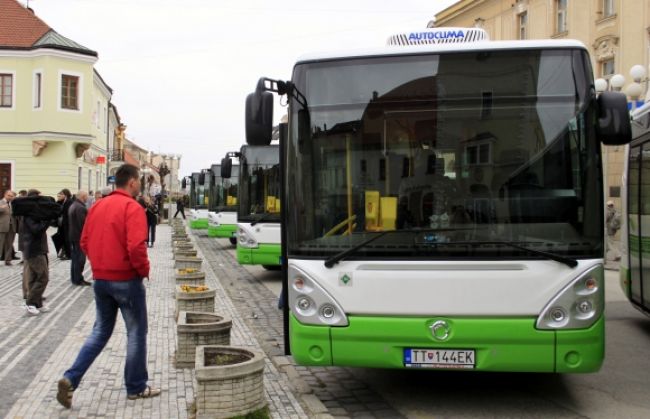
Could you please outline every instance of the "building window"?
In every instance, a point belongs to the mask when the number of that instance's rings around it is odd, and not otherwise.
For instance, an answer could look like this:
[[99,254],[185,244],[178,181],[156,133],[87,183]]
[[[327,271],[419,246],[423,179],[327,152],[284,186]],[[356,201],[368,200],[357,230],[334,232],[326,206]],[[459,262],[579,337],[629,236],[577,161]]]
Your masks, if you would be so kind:
[[0,107],[12,108],[13,104],[13,74],[0,74]]
[[561,33],[568,31],[567,22],[567,0],[556,0],[556,9],[557,13],[556,32]]
[[61,108],[66,109],[79,110],[79,77],[75,76],[67,75],[62,75],[61,86],[62,86],[61,95]]
[[465,147],[466,164],[471,165],[490,164],[491,160],[491,143],[486,143],[480,144]]
[[77,190],[81,190],[82,186],[82,167],[78,167],[78,181]]
[[42,73],[37,72],[34,73],[33,100],[33,108],[37,109],[42,107]]
[[519,35],[519,39],[527,39],[527,12],[525,12],[518,15],[518,23]]
[[603,17],[609,17],[614,15],[615,14],[614,9],[614,0],[603,0]]
[[604,77],[613,75],[615,71],[615,66],[614,59],[607,59],[609,60],[602,61],[601,64],[601,76]]
[[6,190],[12,189],[12,163],[0,163],[0,196],[4,196]]
[[99,130],[100,126],[100,113],[101,105],[100,101],[97,101],[96,114],[96,118],[95,116],[96,122],[96,126]]

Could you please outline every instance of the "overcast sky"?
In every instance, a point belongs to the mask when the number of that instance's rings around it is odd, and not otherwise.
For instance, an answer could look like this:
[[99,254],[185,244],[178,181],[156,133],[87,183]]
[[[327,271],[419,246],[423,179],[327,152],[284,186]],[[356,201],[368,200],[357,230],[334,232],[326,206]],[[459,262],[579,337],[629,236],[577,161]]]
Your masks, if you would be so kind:
[[[260,76],[289,80],[295,59],[306,52],[382,46],[389,35],[400,30],[424,28],[437,12],[452,4],[457,0],[330,0],[326,1],[200,0],[30,0],[29,4],[40,18],[59,33],[99,53],[96,68],[113,91],[113,102],[117,107],[130,139],[155,152],[182,154],[181,176],[205,168],[219,161],[227,151],[238,150],[245,140],[243,119],[245,98],[254,88]],[[287,111],[275,105],[275,122]]]

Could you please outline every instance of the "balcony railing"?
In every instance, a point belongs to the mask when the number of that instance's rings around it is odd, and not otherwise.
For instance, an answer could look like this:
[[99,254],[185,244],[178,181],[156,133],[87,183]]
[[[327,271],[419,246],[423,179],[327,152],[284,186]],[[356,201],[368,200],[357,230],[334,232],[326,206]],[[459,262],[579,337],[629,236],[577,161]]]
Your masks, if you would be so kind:
[[112,150],[108,150],[108,157],[109,161],[124,161],[124,150],[122,149],[110,149]]

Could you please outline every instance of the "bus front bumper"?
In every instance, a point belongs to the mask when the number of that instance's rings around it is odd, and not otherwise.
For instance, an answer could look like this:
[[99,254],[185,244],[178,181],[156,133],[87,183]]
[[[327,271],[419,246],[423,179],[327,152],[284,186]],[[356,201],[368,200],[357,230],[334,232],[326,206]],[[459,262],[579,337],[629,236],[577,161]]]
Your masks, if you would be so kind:
[[290,318],[291,352],[297,363],[303,365],[330,365],[387,368],[405,368],[405,349],[475,350],[474,366],[468,370],[484,371],[585,373],[599,371],[604,358],[604,317],[600,318],[591,328],[579,330],[536,330],[534,318],[443,318],[450,326],[450,336],[442,343],[433,338],[430,327],[434,321],[441,318],[348,316],[349,325],[345,327],[302,325],[291,313]]
[[237,224],[221,224],[217,226],[211,225],[207,225],[208,233],[208,237],[228,238],[235,237],[237,230]]
[[281,244],[260,244],[255,248],[248,248],[241,246],[238,242],[237,247],[237,259],[240,264],[259,265],[276,266],[281,264],[280,260],[281,258]]

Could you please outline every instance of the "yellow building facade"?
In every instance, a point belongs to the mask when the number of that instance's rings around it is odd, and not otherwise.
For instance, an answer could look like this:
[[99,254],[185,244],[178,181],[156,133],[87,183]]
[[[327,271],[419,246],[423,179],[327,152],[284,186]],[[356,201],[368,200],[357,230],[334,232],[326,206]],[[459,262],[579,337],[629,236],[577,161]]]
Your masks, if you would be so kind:
[[[580,41],[589,49],[595,78],[603,78],[609,81],[614,74],[622,74],[626,79],[622,89],[623,93],[634,80],[628,73],[633,65],[643,65],[647,70],[650,63],[650,1],[646,0],[462,0],[437,14],[429,26],[444,27],[479,27],[487,31],[491,40],[542,39],[575,39]],[[607,185],[606,196],[620,208],[620,190],[624,156],[623,147],[604,147],[603,156]],[[629,99],[641,99],[650,96],[647,76],[640,81],[643,89],[642,97]]]
[[[73,192],[78,189],[97,189],[106,185],[107,149],[109,126],[109,107],[112,91],[95,70],[97,53],[82,46],[51,29],[28,9],[23,9],[14,2],[3,0],[2,5],[8,14],[0,19],[0,75],[0,189],[20,190],[34,188],[51,197],[65,187]],[[31,30],[23,34],[11,25],[19,19],[23,26],[32,26]],[[40,31],[37,38],[23,40],[36,31]]]

